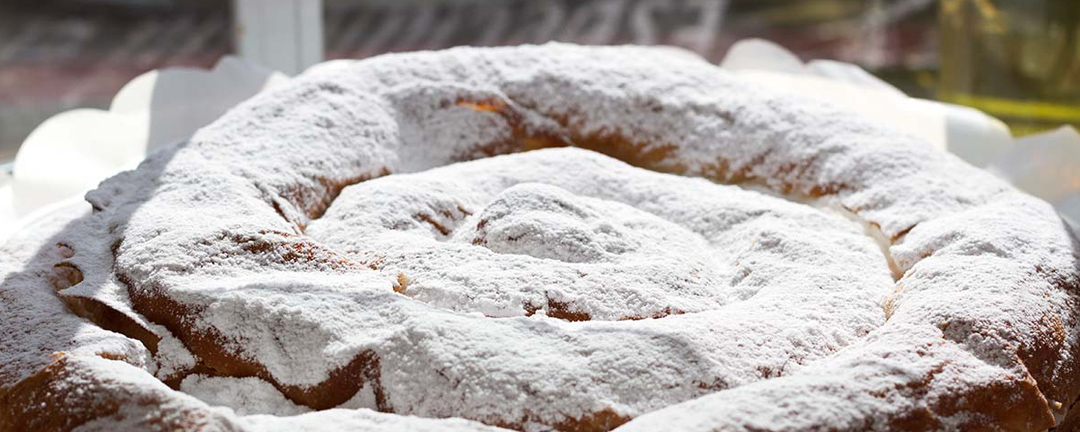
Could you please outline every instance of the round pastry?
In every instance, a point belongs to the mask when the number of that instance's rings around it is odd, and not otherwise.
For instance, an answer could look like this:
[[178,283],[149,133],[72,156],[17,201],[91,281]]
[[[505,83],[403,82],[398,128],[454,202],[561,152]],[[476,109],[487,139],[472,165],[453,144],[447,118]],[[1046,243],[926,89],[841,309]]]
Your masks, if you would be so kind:
[[1077,298],[1080,293],[1080,243],[1049,206],[918,140],[831,107],[754,87],[689,54],[671,48],[538,46],[415,53],[319,64],[286,86],[245,102],[183,144],[150,156],[138,169],[115,176],[87,195],[92,212],[61,215],[11,244],[0,292],[0,430],[130,428],[237,430],[301,429],[597,431],[674,430],[985,430],[1039,431],[1067,423],[1080,390]]

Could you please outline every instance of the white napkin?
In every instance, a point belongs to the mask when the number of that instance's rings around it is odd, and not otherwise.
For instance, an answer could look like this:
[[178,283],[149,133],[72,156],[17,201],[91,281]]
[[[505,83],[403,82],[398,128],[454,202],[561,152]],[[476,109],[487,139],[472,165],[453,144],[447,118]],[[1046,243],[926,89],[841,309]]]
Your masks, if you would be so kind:
[[137,77],[123,87],[114,98],[109,110],[78,109],[57,114],[39,125],[22,144],[14,162],[14,176],[8,180],[0,178],[0,242],[24,223],[23,219],[40,209],[73,196],[80,196],[108,177],[134,166],[154,150],[187,138],[237,104],[266,89],[287,81],[288,77],[234,57],[223,57],[212,70],[172,68],[151,71]]
[[1051,203],[1074,229],[1080,228],[1080,133],[1069,125],[1049,132],[1018,138],[1015,147],[988,166],[990,171],[1006,179],[1019,188]]

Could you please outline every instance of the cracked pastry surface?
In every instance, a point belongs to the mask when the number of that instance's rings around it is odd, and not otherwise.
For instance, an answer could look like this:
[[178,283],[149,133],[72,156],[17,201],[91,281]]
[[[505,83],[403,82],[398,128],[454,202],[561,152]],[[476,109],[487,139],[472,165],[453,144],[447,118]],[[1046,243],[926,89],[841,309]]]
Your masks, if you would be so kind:
[[[827,106],[754,88],[683,51],[631,47],[590,48],[555,45],[417,53],[319,65],[284,88],[249,100],[183,144],[153,155],[137,169],[111,178],[87,196],[93,213],[74,216],[20,245],[38,252],[12,252],[0,290],[3,335],[17,342],[0,348],[0,396],[14,402],[65,393],[77,381],[108,397],[98,406],[72,396],[53,403],[68,425],[109,426],[128,400],[158,400],[141,417],[164,429],[334,428],[334,421],[368,422],[386,430],[500,427],[531,431],[648,430],[947,430],[994,424],[999,430],[1045,430],[1064,420],[1080,390],[1076,299],[1080,288],[1079,243],[1050,207],[926,144]],[[45,415],[30,405],[12,404],[0,416],[0,429],[29,424]],[[59,318],[28,327],[43,312]]]

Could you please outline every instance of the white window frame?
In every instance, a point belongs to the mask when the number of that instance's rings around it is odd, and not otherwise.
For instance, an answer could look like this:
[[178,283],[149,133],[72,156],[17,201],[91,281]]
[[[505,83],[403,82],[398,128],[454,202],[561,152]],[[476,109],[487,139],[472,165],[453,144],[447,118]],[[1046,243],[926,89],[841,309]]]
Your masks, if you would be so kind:
[[233,17],[237,54],[243,58],[266,67],[291,75],[296,75],[308,67],[323,60],[324,56],[322,4],[322,0],[233,0]]

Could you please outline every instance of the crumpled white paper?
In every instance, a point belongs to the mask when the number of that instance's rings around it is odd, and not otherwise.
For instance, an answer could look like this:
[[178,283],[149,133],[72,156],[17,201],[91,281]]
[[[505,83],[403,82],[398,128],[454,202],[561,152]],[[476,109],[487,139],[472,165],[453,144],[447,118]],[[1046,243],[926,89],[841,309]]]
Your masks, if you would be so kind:
[[[149,72],[134,79],[118,93],[108,111],[83,109],[58,114],[40,125],[25,141],[16,158],[14,177],[7,180],[0,172],[0,244],[11,232],[58,207],[62,201],[75,201],[104,179],[141,161],[149,151],[186,138],[237,104],[259,92],[286,81],[287,77],[232,57],[225,57],[210,71],[185,68],[172,68]],[[853,64],[818,59],[805,63],[783,47],[757,38],[736,42],[720,66],[768,86],[832,103],[885,123],[902,132],[918,136],[935,145],[956,154],[976,166],[987,168],[1024,190],[1055,205],[1071,225],[1080,227],[1080,134],[1069,128],[1014,140],[1003,123],[979,111],[965,107],[912,98]]]
[[988,167],[990,171],[1006,179],[1019,188],[1052,203],[1074,229],[1080,229],[1080,133],[1069,125],[1041,134],[1023,137],[1016,140],[1016,145]]
[[23,143],[15,159],[13,176],[6,181],[0,177],[0,241],[59,202],[72,197],[79,197],[106,178],[135,165],[155,149],[187,138],[237,104],[266,89],[287,81],[289,77],[228,55],[222,58],[212,70],[188,68],[170,68],[151,71],[137,77],[123,87],[114,98],[109,110],[77,109],[55,115],[38,126]]
[[722,68],[732,70],[748,79],[786,92],[829,102],[891,126],[897,130],[917,136],[938,147],[952,152],[976,166],[984,167],[1012,147],[1012,138],[1008,128],[1004,123],[977,110],[971,108],[909,97],[896,88],[852,64],[828,60],[814,60],[804,63],[793,53],[774,43],[758,39],[745,39],[734,44],[720,64]]
[[834,104],[890,125],[898,130],[920,137],[940,148],[950,151],[975,166],[988,169],[1026,192],[1050,202],[1075,229],[1080,227],[1080,136],[1075,129],[1067,126],[1054,131],[1015,139],[1003,122],[972,108],[910,97],[853,64],[824,60],[814,60],[804,63],[793,53],[776,44],[758,39],[747,39],[734,44],[720,66],[768,86]]

